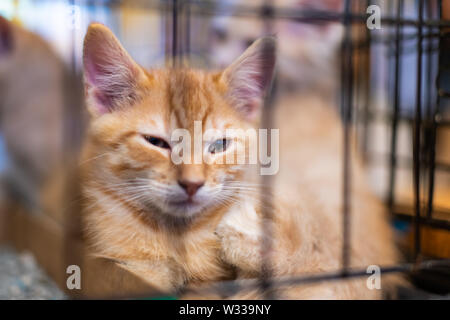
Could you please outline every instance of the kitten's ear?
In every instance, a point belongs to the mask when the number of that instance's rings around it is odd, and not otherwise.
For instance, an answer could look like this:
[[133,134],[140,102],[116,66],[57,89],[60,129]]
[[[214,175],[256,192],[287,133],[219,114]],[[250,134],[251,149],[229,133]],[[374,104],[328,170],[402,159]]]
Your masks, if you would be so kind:
[[248,120],[255,120],[259,115],[264,97],[271,84],[274,73],[276,58],[276,41],[274,37],[265,37],[257,40],[233,63],[221,74],[221,81],[225,82],[227,86],[227,97],[232,106],[236,109]]
[[144,71],[133,60],[122,46],[118,40],[106,26],[96,23],[89,26],[84,42],[83,60],[84,70],[84,77],[89,111],[95,115],[99,115],[113,111],[118,108],[131,105],[138,97],[138,84],[146,77]]
[[1,16],[0,17],[0,55],[10,52],[12,49],[12,30],[10,22]]

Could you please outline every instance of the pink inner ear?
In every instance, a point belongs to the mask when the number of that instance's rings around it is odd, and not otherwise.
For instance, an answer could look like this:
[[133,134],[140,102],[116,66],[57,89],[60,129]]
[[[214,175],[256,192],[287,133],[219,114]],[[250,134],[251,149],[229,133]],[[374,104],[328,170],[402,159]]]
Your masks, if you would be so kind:
[[98,42],[93,44],[86,44],[87,47],[85,51],[84,61],[85,71],[88,77],[90,84],[97,87],[101,87],[108,84],[119,74],[115,74],[115,72],[122,72],[126,78],[128,72],[131,67],[124,57],[117,51],[121,49],[113,47],[100,47]]
[[275,62],[275,48],[273,43],[266,40],[262,43],[260,43],[256,48],[248,49],[253,51],[244,54],[244,58],[230,70],[229,79],[230,88],[228,94],[234,107],[248,119],[254,119],[260,108],[265,94],[272,80]]
[[248,101],[241,107],[241,111],[245,117],[246,118],[250,120],[254,120],[260,109],[263,102],[263,99],[252,99]]
[[86,79],[90,86],[94,87],[93,95],[97,104],[97,109],[100,114],[103,114],[112,111],[114,101],[113,97],[105,93],[107,90],[104,91],[108,85],[107,77],[104,70],[102,70],[101,65],[94,61],[90,55],[89,55],[84,58],[85,73]]
[[85,57],[84,60],[85,74],[87,78],[87,80],[91,85],[95,86],[98,84],[96,80],[96,76],[98,73],[95,67],[95,65],[92,61],[90,57]]
[[112,106],[113,102],[112,99],[109,98],[100,92],[99,91],[95,91],[94,96],[97,103],[97,110],[100,114],[104,114],[109,112],[112,111]]
[[111,111],[121,104],[136,98],[135,85],[137,74],[136,67],[130,57],[124,51],[120,44],[109,38],[104,38],[104,34],[98,32],[94,38],[91,36],[85,43],[83,62],[84,62],[85,80],[91,91],[90,93],[96,102],[96,108],[99,113],[103,113]]

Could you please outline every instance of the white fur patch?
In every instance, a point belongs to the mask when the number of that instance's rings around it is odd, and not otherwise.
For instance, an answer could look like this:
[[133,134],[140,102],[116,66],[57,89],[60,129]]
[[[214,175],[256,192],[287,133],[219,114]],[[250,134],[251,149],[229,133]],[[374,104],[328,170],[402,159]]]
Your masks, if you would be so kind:
[[250,238],[254,240],[260,239],[261,234],[261,230],[260,219],[257,214],[255,210],[254,204],[250,201],[244,201],[244,202],[231,208],[224,218],[221,224],[223,224],[224,227],[233,229],[238,232],[245,235]]

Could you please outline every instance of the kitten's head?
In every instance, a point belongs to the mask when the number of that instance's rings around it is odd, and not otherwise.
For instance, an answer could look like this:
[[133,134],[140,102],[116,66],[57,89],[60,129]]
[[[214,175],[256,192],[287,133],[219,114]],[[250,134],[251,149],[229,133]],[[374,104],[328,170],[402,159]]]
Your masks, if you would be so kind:
[[[242,136],[225,135],[225,129],[247,129],[256,127],[264,95],[273,75],[275,60],[275,42],[273,38],[264,38],[257,41],[240,57],[224,71],[212,72],[184,69],[145,70],[134,62],[109,29],[102,25],[94,24],[89,27],[84,44],[84,68],[87,105],[91,115],[90,138],[91,180],[104,191],[119,195],[122,201],[140,208],[148,208],[161,214],[182,217],[190,217],[218,206],[231,202],[238,191],[247,190],[245,183],[238,182],[243,178],[243,171],[246,165],[239,165],[223,160],[231,153],[247,152],[248,144]],[[191,161],[191,165],[174,161],[174,153]],[[202,143],[195,142],[198,137],[199,128],[204,135]],[[185,149],[181,153],[179,148],[182,144],[178,142],[183,142]],[[192,149],[188,156],[186,147]],[[183,135],[175,137],[174,133]]]

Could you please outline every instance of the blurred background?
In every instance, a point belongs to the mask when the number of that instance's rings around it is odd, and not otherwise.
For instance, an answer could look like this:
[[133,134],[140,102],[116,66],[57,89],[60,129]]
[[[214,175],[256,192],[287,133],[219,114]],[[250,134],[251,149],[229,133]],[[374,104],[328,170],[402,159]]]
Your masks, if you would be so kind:
[[[345,91],[353,102],[350,125],[354,128],[356,144],[367,169],[367,177],[374,191],[386,204],[398,234],[399,245],[409,261],[421,261],[427,258],[450,259],[450,253],[450,73],[449,29],[450,25],[450,0],[417,1],[413,0],[357,1],[331,0],[224,0],[220,1],[82,0],[0,0],[0,7],[0,44],[0,167],[2,179],[2,214],[0,222],[0,242],[10,243],[0,250],[0,298],[62,298],[64,293],[53,284],[64,283],[60,265],[46,253],[49,249],[22,239],[31,230],[21,228],[29,213],[45,217],[50,225],[62,223],[61,247],[52,248],[64,257],[63,251],[72,251],[71,239],[77,235],[77,220],[73,215],[47,209],[40,199],[44,183],[61,165],[74,160],[81,144],[86,121],[82,106],[81,63],[83,39],[90,22],[101,22],[110,28],[137,62],[147,68],[171,66],[175,60],[184,65],[205,68],[220,68],[230,63],[256,39],[265,34],[277,35],[279,60],[277,80],[273,94],[277,102],[288,96],[301,105],[303,99],[313,97],[323,101],[342,114],[341,98]],[[415,279],[422,295],[429,296],[450,294],[450,271],[441,269],[418,275]],[[368,17],[367,8],[372,5],[379,7],[381,28],[370,30],[366,23]],[[18,202],[26,218],[10,218],[10,213],[17,210]],[[346,27],[344,13],[352,13],[353,24]],[[52,200],[51,206],[59,207],[65,200]]]

